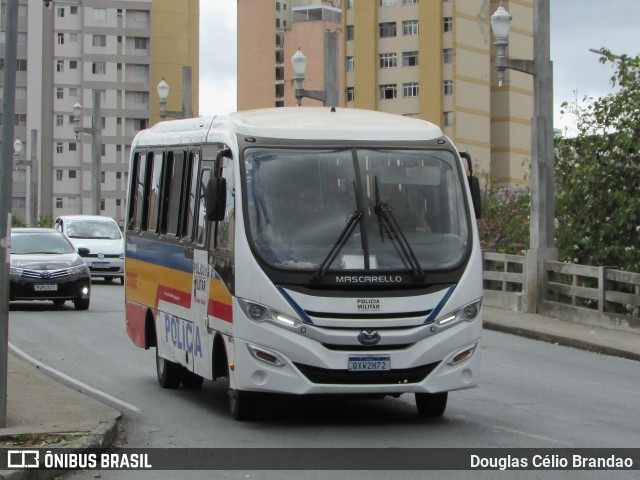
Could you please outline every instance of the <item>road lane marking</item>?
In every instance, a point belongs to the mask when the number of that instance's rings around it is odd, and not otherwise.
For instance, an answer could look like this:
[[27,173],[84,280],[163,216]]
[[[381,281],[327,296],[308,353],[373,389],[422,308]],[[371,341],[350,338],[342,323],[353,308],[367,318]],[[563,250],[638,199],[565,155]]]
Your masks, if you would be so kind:
[[90,392],[95,396],[118,405],[132,411],[139,413],[142,410],[138,407],[115,397],[107,393],[90,386],[60,371],[55,369],[36,359],[21,350],[11,343],[9,343],[9,348],[12,353],[17,356],[42,370],[47,372],[52,376],[56,378],[61,379],[68,383],[80,388],[85,391]]

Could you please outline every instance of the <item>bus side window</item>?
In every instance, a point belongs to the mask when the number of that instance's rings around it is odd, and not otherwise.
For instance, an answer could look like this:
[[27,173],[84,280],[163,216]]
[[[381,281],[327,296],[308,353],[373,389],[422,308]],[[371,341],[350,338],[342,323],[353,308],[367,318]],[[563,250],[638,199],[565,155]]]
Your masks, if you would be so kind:
[[149,196],[148,203],[147,230],[151,232],[157,232],[160,202],[160,192],[162,176],[162,172],[164,163],[164,152],[153,152],[152,157],[152,171],[149,177],[150,181],[148,191]]
[[206,190],[211,176],[211,168],[204,168],[201,173],[198,194],[198,218],[196,236],[196,242],[197,246],[202,247],[206,244],[207,224],[209,223],[206,218],[205,197]]
[[180,207],[183,190],[184,181],[185,151],[174,151],[167,154],[167,162],[163,184],[163,206],[161,216],[160,232],[177,236],[180,218]]
[[146,164],[147,156],[145,152],[136,152],[134,156],[131,174],[131,186],[129,212],[128,220],[127,224],[130,231],[134,230],[138,231],[141,229],[143,216],[145,192]]
[[234,185],[233,168],[233,164],[230,158],[226,157],[222,160],[221,176],[226,180],[227,191],[226,198],[225,217],[223,221],[217,222],[216,228],[212,232],[212,237],[216,239],[209,244],[211,248],[217,248],[224,250],[233,251],[234,247],[234,222],[235,218],[234,214],[235,202]]
[[189,156],[189,160],[187,168],[188,170],[185,187],[185,195],[183,195],[182,215],[183,221],[181,235],[184,240],[191,241],[193,238],[195,224],[197,185],[198,187],[198,175],[200,163],[200,154],[196,151],[192,151]]

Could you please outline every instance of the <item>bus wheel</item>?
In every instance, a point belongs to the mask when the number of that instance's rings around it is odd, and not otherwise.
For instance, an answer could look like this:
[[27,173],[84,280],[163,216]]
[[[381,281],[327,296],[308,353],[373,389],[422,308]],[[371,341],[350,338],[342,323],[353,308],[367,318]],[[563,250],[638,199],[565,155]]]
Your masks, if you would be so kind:
[[185,369],[181,378],[183,388],[188,389],[196,389],[201,387],[203,383],[204,378],[203,377]]
[[157,346],[156,349],[156,364],[157,376],[159,383],[163,388],[172,389],[178,388],[181,382],[183,374],[183,367],[180,365],[159,356]]
[[416,405],[420,416],[434,417],[443,415],[447,406],[448,392],[441,392],[437,393],[415,393]]
[[241,421],[252,420],[255,416],[255,406],[252,392],[251,392],[229,388],[228,394],[229,394],[230,413],[235,420]]

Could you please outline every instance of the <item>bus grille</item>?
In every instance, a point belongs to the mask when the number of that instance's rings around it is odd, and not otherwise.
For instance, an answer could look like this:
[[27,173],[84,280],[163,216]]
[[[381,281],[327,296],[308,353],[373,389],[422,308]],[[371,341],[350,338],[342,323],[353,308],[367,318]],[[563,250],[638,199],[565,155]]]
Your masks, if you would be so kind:
[[312,382],[318,384],[364,385],[383,384],[393,385],[397,384],[418,383],[425,379],[438,365],[440,362],[434,363],[408,369],[397,369],[388,371],[372,372],[353,372],[346,370],[339,370],[325,369],[297,363],[293,364]]

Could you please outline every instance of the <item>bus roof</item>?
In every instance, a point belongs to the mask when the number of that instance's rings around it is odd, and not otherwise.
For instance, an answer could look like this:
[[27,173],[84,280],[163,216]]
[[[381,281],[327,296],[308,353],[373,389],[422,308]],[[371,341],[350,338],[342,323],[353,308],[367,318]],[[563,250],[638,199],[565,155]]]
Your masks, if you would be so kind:
[[227,136],[237,134],[254,137],[301,140],[411,141],[433,140],[442,137],[443,133],[439,127],[426,121],[398,115],[374,111],[348,108],[310,107],[285,107],[242,111],[222,116],[215,116],[160,122],[150,128],[139,133],[134,140],[134,145],[143,146],[212,142],[218,142],[220,133],[224,131]]
[[422,120],[381,112],[349,108],[311,107],[287,107],[244,111],[231,114],[227,117],[234,125],[237,133],[250,136],[262,137],[296,139],[364,140],[391,140],[408,141],[433,140],[443,136],[441,129],[435,125]]

